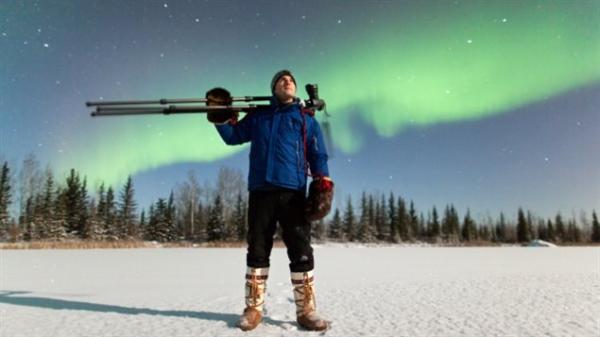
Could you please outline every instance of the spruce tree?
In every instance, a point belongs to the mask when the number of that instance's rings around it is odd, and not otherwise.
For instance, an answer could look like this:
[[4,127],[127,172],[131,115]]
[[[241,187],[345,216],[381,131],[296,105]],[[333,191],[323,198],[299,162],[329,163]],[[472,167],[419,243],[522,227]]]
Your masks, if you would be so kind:
[[344,212],[343,220],[344,236],[347,241],[352,241],[356,240],[356,236],[357,232],[356,227],[356,221],[354,212],[352,202],[350,197],[348,197],[345,211]]
[[385,198],[384,194],[381,194],[379,202],[376,205],[376,212],[375,219],[377,234],[377,239],[381,241],[386,240],[389,236],[389,228],[387,223],[386,208]]
[[95,232],[98,239],[104,240],[108,237],[106,222],[105,223],[106,217],[106,206],[107,208],[106,199],[106,195],[105,186],[102,182],[99,187],[97,192],[98,196],[98,202],[96,207],[96,211],[94,214],[94,222]]
[[547,240],[551,242],[556,240],[556,236],[554,226],[551,220],[552,219],[548,219],[546,223],[547,223],[546,228],[546,234]]
[[66,181],[66,188],[64,192],[66,230],[68,235],[78,235],[82,234],[78,232],[80,219],[81,185],[79,176],[74,169],[71,169]]
[[470,214],[470,210],[468,209],[463,220],[462,231],[462,238],[463,240],[468,242],[473,240],[476,239],[475,235],[477,230],[476,227],[474,220],[472,219]]
[[414,205],[414,203],[411,199],[410,206],[408,215],[409,217],[409,236],[411,240],[419,239],[420,230],[419,227],[419,220],[417,216],[417,212]]
[[402,241],[409,241],[409,222],[405,202],[402,197],[398,197],[397,202],[397,214],[398,232],[399,236]]
[[43,193],[38,193],[35,197],[33,205],[33,218],[34,228],[33,239],[38,240],[42,240],[47,238],[46,222],[44,218],[43,211]]
[[225,225],[223,215],[223,207],[221,199],[221,195],[217,194],[214,200],[214,202],[210,210],[209,217],[207,223],[207,241],[218,241],[223,239],[224,235],[224,229]]
[[143,234],[145,240],[154,241],[158,240],[157,239],[156,217],[155,215],[154,204],[151,204],[149,208],[148,222],[145,227],[142,228]]
[[458,213],[453,205],[451,205],[450,208],[450,231],[451,229],[450,240],[453,242],[458,242],[460,233],[459,232],[460,222]]
[[243,241],[246,239],[247,231],[246,218],[247,220],[245,202],[241,192],[239,190],[233,215],[234,226],[236,230],[236,241]]
[[538,222],[538,226],[537,231],[538,235],[538,239],[546,241],[549,241],[548,236],[548,230],[546,224],[546,222],[542,219],[541,218]]
[[490,241],[491,239],[491,232],[488,226],[489,225],[483,225],[479,227],[478,234],[478,238],[484,241]]
[[33,211],[33,197],[30,196],[26,201],[25,206],[25,211],[22,217],[23,236],[23,240],[30,241],[34,239],[34,234]]
[[356,234],[356,240],[361,242],[365,242],[365,237],[368,231],[369,221],[368,201],[365,190],[361,193],[360,210],[360,216],[358,222]]
[[369,194],[368,198],[367,207],[367,221],[366,234],[364,238],[363,242],[371,242],[375,241],[376,235],[376,207],[373,195]]
[[140,215],[140,222],[139,220],[140,230],[144,231],[143,230],[143,229],[146,225],[146,220],[145,211],[143,208]]
[[460,225],[460,221],[457,213],[453,205],[448,205],[450,206],[446,206],[442,223],[442,230],[443,236],[446,241],[451,242],[457,243],[459,241],[460,231],[459,229]]
[[87,191],[87,180],[85,177],[83,181],[80,185],[79,195],[78,208],[77,214],[78,218],[77,232],[79,233],[80,237],[85,239],[89,238],[90,234],[88,221],[89,217],[89,199]]
[[173,191],[171,191],[167,203],[165,211],[165,222],[167,229],[168,227],[167,233],[168,233],[167,237],[167,241],[176,241],[180,234],[175,225],[175,215],[176,211],[174,203],[174,196]]
[[159,198],[155,205],[153,221],[153,240],[161,242],[165,242],[169,241],[171,235],[170,231],[170,227],[166,220],[167,208],[167,203],[163,198]]
[[579,243],[581,239],[581,235],[575,219],[571,219],[568,223],[567,234],[567,240],[565,241],[569,241],[573,243]]
[[54,207],[53,207],[55,199],[54,180],[52,173],[49,168],[46,171],[46,179],[44,184],[43,199],[41,208],[42,218],[43,218],[44,238],[47,238],[51,236],[50,231],[51,233],[52,223],[54,219]]
[[388,199],[388,216],[389,234],[388,241],[395,243],[398,241],[397,220],[397,214],[395,200],[393,192],[390,192],[390,195]]
[[591,241],[595,243],[600,243],[600,224],[598,220],[598,217],[595,211],[595,209],[592,214],[592,228]]
[[507,229],[505,217],[503,213],[504,212],[500,212],[500,217],[496,225],[495,236],[497,241],[500,242],[506,242],[507,238]]
[[97,240],[104,240],[103,225],[100,220],[99,215],[97,209],[96,200],[92,198],[89,202],[88,216],[87,225],[87,229],[88,239],[96,241]]
[[534,218],[535,218],[530,210],[528,210],[527,213],[527,228],[529,232],[529,238],[532,239],[536,237],[537,235],[536,231],[535,233]]
[[67,238],[68,234],[67,233],[66,210],[66,196],[65,191],[61,187],[57,187],[54,192],[55,197],[52,209],[54,215],[51,220],[49,227],[49,237],[53,240],[58,241]]
[[118,210],[118,214],[119,222],[124,233],[120,233],[122,237],[137,238],[138,234],[138,230],[135,222],[136,214],[135,214],[137,205],[134,199],[134,190],[131,176],[128,176],[126,181],[119,195]]
[[517,241],[523,243],[529,242],[531,238],[530,237],[530,232],[528,226],[528,222],[522,209],[520,207],[518,211],[517,234]]
[[419,215],[418,221],[418,225],[419,241],[427,236],[427,222],[425,219],[423,212],[420,212]]
[[11,193],[10,170],[7,162],[4,162],[2,169],[0,173],[0,240],[4,238],[8,238],[9,222],[9,208],[12,202]]
[[432,213],[431,225],[429,234],[431,238],[434,242],[437,242],[440,237],[441,234],[440,229],[441,231],[437,210],[435,206],[433,206]]
[[361,198],[361,213],[358,230],[357,237],[357,241],[364,242],[373,242],[375,239],[375,216],[374,203],[372,195],[370,195],[367,197],[364,191]]
[[555,236],[556,240],[560,242],[565,241],[566,233],[565,225],[561,215],[562,214],[558,213],[555,218],[554,226],[555,232]]
[[312,223],[311,228],[311,237],[315,239],[316,240],[323,240],[325,236],[325,230],[326,232],[324,219],[319,219],[319,220]]
[[106,195],[104,209],[104,213],[102,216],[102,221],[105,226],[104,232],[105,232],[108,239],[115,240],[119,238],[118,234],[120,233],[116,219],[116,204],[113,187],[109,186],[107,190]]
[[446,206],[444,210],[444,215],[442,219],[442,225],[441,229],[442,231],[443,239],[447,241],[449,239],[451,231],[450,224],[450,210],[449,205],[446,205]]
[[[202,202],[198,202],[197,209],[194,216],[193,239],[196,241],[207,241],[207,220],[206,222],[208,211],[208,207],[205,207]],[[247,204],[245,201],[244,205],[244,209],[243,213],[246,214],[247,212]]]
[[332,219],[329,224],[328,231],[328,236],[329,238],[334,240],[338,240],[342,239],[343,235],[342,221],[341,219],[340,212],[338,208],[336,208]]

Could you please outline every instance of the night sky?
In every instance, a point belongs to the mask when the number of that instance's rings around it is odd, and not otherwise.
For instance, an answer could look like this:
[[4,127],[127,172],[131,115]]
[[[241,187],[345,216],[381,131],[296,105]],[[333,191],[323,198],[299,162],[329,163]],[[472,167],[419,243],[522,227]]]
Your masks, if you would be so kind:
[[567,215],[600,208],[600,2],[596,1],[80,1],[47,1],[2,1],[0,5],[0,161],[8,160],[14,172],[31,152],[43,165],[49,164],[61,182],[71,167],[85,174],[92,191],[102,181],[119,188],[128,174],[132,174],[138,202],[144,208],[159,197],[164,197],[194,169],[200,180],[214,181],[220,166],[229,166],[247,173],[249,146],[226,146],[204,115],[194,115],[92,118],[83,103],[92,100],[150,99],[202,97],[207,90],[218,85],[227,88],[235,95],[268,95],[271,76],[284,67],[295,73],[301,98],[305,83],[318,83],[321,97],[327,100],[334,146],[329,168],[337,188],[337,201],[340,206],[350,194],[357,201],[361,191],[400,194],[422,210],[453,203],[462,215],[469,207],[474,217],[503,212],[513,218],[520,205],[541,216],[553,216],[558,210]]

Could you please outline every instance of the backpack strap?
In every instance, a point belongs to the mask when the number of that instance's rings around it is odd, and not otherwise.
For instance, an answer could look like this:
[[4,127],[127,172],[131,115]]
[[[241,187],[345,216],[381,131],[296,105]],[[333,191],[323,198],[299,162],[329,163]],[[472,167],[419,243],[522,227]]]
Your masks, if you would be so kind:
[[307,115],[314,117],[315,113],[315,111],[311,109],[305,108],[301,108],[301,114],[303,118],[302,132],[303,140],[304,151],[305,167],[305,172],[307,176],[312,177],[312,175],[309,168],[309,164],[307,158],[307,148],[308,150],[307,141],[306,116]]

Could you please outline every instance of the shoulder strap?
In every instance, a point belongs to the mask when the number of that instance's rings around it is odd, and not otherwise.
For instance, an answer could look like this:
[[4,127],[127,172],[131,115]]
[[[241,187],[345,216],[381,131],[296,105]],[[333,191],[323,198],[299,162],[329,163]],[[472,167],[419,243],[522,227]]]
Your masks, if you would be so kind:
[[308,151],[307,140],[306,114],[307,115],[314,117],[314,110],[309,109],[305,108],[301,108],[301,113],[303,121],[302,128],[303,144],[304,152],[305,170],[305,174],[308,176],[312,176],[309,169],[309,164],[307,158]]

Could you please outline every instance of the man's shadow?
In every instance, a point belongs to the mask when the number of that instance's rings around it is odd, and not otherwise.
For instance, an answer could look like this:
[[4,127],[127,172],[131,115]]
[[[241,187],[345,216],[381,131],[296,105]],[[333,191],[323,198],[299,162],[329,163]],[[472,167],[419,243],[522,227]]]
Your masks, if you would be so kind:
[[[57,310],[73,310],[97,312],[108,313],[116,313],[128,315],[139,315],[139,314],[194,318],[204,320],[225,322],[228,327],[235,327],[240,316],[236,314],[199,311],[159,310],[147,308],[140,308],[119,306],[77,301],[66,300],[31,296],[21,296],[32,292],[26,291],[0,291],[0,303]],[[263,322],[279,326],[283,324],[293,324],[293,322],[289,322],[274,320],[268,317],[264,317]]]

